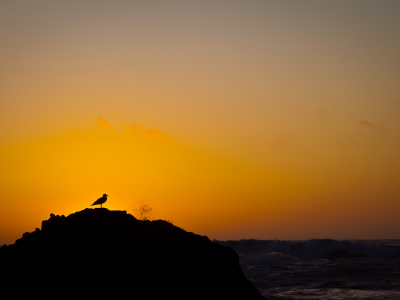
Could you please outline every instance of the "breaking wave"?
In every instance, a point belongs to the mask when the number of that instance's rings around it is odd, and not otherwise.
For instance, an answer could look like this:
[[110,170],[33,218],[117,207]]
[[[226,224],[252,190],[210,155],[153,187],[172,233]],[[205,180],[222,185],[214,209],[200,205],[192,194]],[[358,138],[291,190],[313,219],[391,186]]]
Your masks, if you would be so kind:
[[313,239],[305,241],[258,240],[250,239],[249,240],[231,241],[213,241],[222,245],[231,247],[237,252],[240,257],[240,263],[248,266],[261,265],[281,265],[287,263],[293,263],[303,261],[330,260],[363,258],[386,259],[400,257],[400,245],[390,245],[389,243],[369,244],[355,241],[324,239]]
[[254,285],[266,299],[277,300],[293,300],[316,299],[321,300],[344,299],[372,299],[377,300],[400,299],[400,240],[348,240],[314,239],[303,241],[259,240],[250,239],[237,241],[213,241],[225,246],[231,246],[238,254],[240,258],[239,262],[244,274]]

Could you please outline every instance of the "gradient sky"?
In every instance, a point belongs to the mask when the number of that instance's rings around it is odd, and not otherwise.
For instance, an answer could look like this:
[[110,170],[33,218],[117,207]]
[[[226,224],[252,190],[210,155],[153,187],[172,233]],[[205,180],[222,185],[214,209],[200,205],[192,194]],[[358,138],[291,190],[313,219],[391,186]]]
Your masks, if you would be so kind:
[[144,201],[153,206],[157,217],[170,220],[186,230],[218,239],[288,239],[333,238],[337,239],[400,238],[400,19],[400,2],[396,0],[274,1],[259,0],[167,1],[106,1],[2,0],[0,4],[0,243],[12,243],[26,231],[31,231],[52,213],[66,215],[86,208],[104,193],[108,194],[107,209],[129,210]]

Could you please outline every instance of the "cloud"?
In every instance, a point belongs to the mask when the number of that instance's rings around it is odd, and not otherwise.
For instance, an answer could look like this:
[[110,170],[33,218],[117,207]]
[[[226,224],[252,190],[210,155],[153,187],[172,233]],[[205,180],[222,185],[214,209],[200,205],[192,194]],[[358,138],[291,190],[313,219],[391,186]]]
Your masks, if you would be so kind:
[[97,124],[100,127],[107,130],[112,130],[112,125],[106,120],[100,117],[98,117]]
[[327,111],[322,109],[318,109],[318,113],[320,116],[325,118],[329,116],[328,115]]
[[[169,136],[161,132],[160,130],[151,128],[152,129],[143,129],[139,124],[125,125],[123,123],[122,127],[125,132],[126,133],[148,141],[166,141],[171,140]],[[108,131],[112,130],[113,126],[106,120],[104,118],[98,117],[97,124],[100,127]]]
[[125,131],[125,132],[130,133],[134,133],[139,131],[140,129],[140,125],[134,124],[132,125],[122,125],[122,126]]
[[147,130],[143,130],[144,136],[146,139],[151,140],[157,140],[164,141],[169,139],[169,137],[165,134],[164,134],[158,130],[154,129],[149,129]]
[[390,101],[397,106],[400,106],[400,98],[391,98]]
[[357,123],[361,126],[368,129],[375,130],[383,131],[385,130],[383,126],[380,124],[375,124],[367,120],[358,120]]
[[170,140],[169,136],[156,129],[141,129],[140,125],[134,124],[132,125],[122,125],[122,126],[126,133],[137,135],[147,140],[152,141],[156,140],[159,141],[165,141]]
[[274,139],[272,142],[276,145],[280,145],[282,146],[287,145],[287,141],[281,138],[276,138],[278,139]]

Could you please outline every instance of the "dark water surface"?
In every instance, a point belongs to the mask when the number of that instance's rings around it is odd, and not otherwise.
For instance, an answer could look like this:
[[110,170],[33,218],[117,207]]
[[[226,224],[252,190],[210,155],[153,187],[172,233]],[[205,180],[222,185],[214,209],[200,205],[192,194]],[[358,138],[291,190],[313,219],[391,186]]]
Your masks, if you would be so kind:
[[224,245],[231,246],[240,255],[240,264],[246,276],[259,290],[266,299],[324,299],[400,299],[400,240],[345,240],[313,239],[305,241],[257,240],[223,241],[214,241]]

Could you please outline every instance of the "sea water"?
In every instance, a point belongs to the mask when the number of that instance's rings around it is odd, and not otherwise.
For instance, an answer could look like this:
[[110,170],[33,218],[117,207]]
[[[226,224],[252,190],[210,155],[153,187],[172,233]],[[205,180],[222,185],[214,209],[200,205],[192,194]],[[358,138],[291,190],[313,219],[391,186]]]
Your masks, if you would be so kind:
[[267,300],[278,299],[282,300],[295,299],[377,299],[400,299],[400,240],[346,240],[314,239],[303,241],[264,240],[252,240],[228,241],[213,241],[226,246],[231,246],[238,254],[240,258],[239,262],[246,276]]

